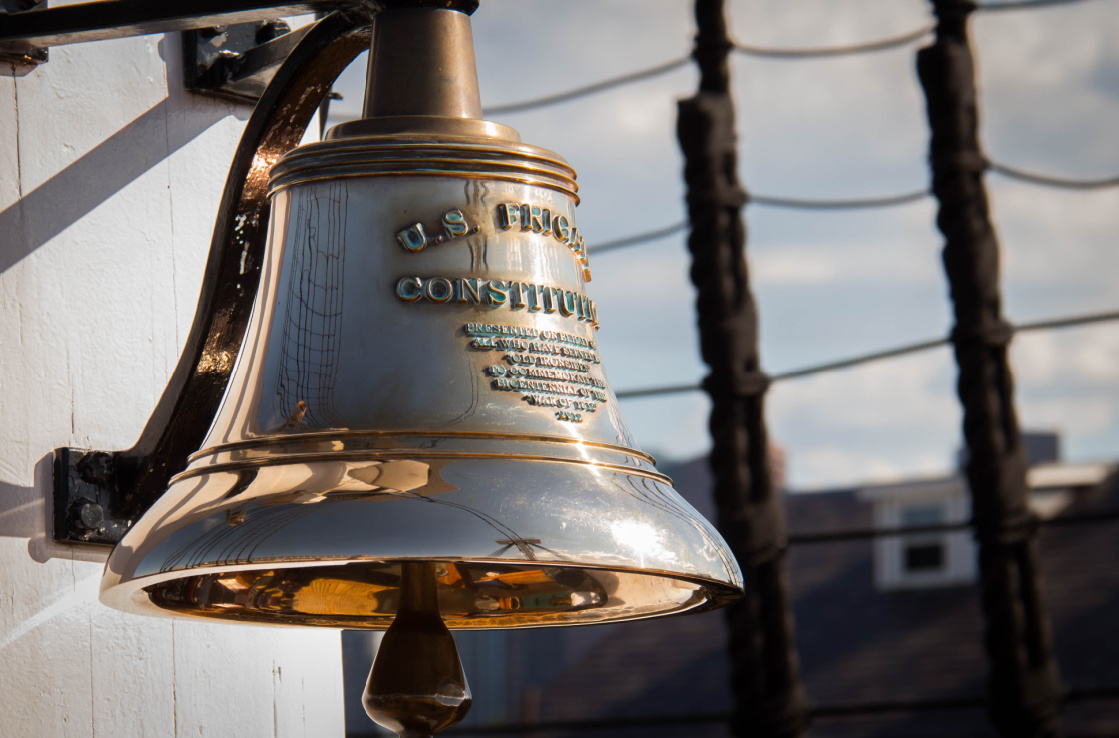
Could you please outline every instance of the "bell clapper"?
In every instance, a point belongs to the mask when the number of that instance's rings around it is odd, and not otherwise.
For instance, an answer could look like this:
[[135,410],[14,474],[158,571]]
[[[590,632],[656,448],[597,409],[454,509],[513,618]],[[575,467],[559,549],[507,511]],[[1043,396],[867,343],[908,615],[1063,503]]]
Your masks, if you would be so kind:
[[402,562],[401,568],[400,602],[395,619],[383,638],[369,676],[363,698],[363,704],[368,715],[377,723],[396,732],[402,738],[428,738],[463,719],[471,706],[471,695],[452,636],[440,617],[436,594],[436,565],[431,562]]

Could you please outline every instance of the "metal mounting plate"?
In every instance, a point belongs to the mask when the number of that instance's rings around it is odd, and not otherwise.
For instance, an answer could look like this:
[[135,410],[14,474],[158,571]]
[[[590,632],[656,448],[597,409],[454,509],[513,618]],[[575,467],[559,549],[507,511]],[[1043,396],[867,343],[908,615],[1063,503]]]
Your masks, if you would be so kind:
[[72,448],[59,448],[54,453],[54,539],[59,542],[80,543],[115,544],[132,524],[132,520],[115,517],[112,512],[119,509],[118,499],[120,495],[116,482],[116,461],[113,453]]
[[293,32],[285,21],[262,21],[184,31],[182,35],[184,87],[189,91],[255,104],[264,92],[279,66],[306,32],[306,27]]
[[[17,43],[7,44],[0,43],[0,61],[12,63],[22,66],[34,66],[48,61],[48,52],[47,48],[29,43]],[[10,17],[33,10],[45,10],[48,6],[48,0],[0,0],[0,17]]]

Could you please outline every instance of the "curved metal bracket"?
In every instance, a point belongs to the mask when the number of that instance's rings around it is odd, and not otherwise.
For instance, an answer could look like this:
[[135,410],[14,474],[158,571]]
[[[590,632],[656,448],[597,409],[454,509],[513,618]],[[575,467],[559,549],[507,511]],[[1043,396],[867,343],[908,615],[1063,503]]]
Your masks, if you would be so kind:
[[332,12],[309,30],[277,72],[250,117],[230,169],[219,210],[194,322],[174,373],[135,446],[125,451],[109,452],[67,448],[56,449],[54,464],[54,540],[64,542],[115,544],[131,524],[165,491],[169,478],[186,467],[188,455],[199,448],[218,409],[243,339],[258,286],[270,216],[267,189],[270,168],[283,154],[298,145],[318,105],[341,73],[370,44],[372,19],[382,4],[368,1],[360,9]]

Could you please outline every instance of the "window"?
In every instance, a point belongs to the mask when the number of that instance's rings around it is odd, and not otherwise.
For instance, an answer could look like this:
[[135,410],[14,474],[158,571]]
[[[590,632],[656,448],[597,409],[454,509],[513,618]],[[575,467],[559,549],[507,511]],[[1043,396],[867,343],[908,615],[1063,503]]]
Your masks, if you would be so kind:
[[910,590],[964,585],[974,581],[976,576],[976,551],[971,532],[966,530],[927,530],[927,528],[965,521],[970,515],[970,505],[964,481],[960,476],[943,477],[863,488],[860,493],[863,499],[874,503],[875,526],[890,529],[916,529],[909,533],[879,537],[874,544],[874,574],[876,586],[884,590]]
[[901,515],[901,524],[906,527],[914,527],[941,524],[945,522],[945,507],[941,504],[922,504],[920,505],[907,505],[902,508]]
[[941,542],[929,543],[910,544],[906,546],[905,551],[904,565],[907,572],[913,572],[938,571],[943,569],[945,564],[944,547]]
[[[904,539],[903,566],[905,573],[919,574],[944,571],[947,563],[943,534],[922,534]],[[901,509],[901,526],[906,527],[917,527],[943,524],[947,518],[944,504],[904,505]]]

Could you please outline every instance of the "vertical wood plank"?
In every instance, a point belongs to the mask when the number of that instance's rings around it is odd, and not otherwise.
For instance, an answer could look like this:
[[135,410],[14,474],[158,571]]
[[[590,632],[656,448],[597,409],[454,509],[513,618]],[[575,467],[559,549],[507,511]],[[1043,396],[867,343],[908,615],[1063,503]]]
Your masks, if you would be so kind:
[[52,48],[50,62],[20,77],[0,76],[0,417],[0,519],[0,734],[48,738],[98,736],[342,736],[340,639],[336,631],[260,628],[134,617],[111,611],[96,601],[104,550],[53,544],[48,533],[52,448],[70,445],[109,449],[130,446],[148,417],[173,368],[195,308],[198,287],[224,178],[249,110],[180,91],[178,38],[156,36]]

